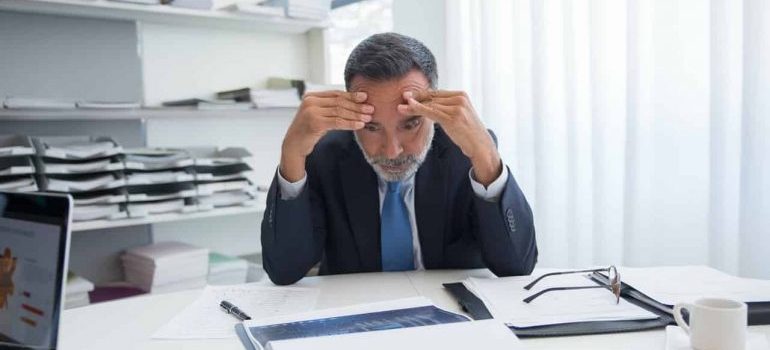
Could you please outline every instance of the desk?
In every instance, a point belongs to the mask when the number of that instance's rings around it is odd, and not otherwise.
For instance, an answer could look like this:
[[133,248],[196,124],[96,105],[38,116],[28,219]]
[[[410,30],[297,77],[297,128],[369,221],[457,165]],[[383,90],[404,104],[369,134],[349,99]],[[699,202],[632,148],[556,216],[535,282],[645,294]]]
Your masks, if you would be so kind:
[[[60,338],[61,349],[67,350],[114,349],[221,349],[243,350],[238,338],[197,340],[154,340],[150,338],[153,333],[199,296],[200,289],[174,293],[142,296],[63,311]],[[319,309],[423,295],[435,302],[439,307],[456,312],[461,312],[458,303],[442,288],[442,283],[460,281],[470,276],[478,277],[493,276],[488,270],[423,271],[388,273],[377,273],[308,277],[298,282],[295,286],[321,289],[317,305]],[[527,349],[613,349],[636,350],[665,349],[665,332],[661,330],[589,336],[522,339]],[[756,326],[749,329],[770,336],[770,326]]]

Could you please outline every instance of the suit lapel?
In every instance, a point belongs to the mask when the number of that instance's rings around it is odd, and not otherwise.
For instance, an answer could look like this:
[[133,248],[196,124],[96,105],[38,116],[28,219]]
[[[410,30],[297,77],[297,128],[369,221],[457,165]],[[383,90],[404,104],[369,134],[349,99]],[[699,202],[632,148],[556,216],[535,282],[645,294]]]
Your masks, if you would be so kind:
[[352,146],[348,147],[348,155],[340,160],[341,177],[342,185],[349,222],[358,251],[362,271],[381,271],[381,267],[379,193],[376,174],[366,161],[357,145],[352,140]]
[[443,259],[444,235],[444,229],[446,221],[447,185],[447,177],[448,165],[444,156],[446,136],[441,129],[437,128],[432,149],[429,153],[416,175],[415,184],[415,214],[424,265],[428,268],[434,268],[440,266]]

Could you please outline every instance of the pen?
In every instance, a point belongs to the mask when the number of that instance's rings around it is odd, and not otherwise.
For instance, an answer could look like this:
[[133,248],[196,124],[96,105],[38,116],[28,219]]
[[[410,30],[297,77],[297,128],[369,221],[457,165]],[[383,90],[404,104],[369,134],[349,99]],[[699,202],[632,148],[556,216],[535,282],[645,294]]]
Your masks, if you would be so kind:
[[242,321],[251,319],[250,317],[236,306],[229,302],[224,300],[222,300],[220,304],[220,306],[223,310],[229,314],[231,314],[235,317]]

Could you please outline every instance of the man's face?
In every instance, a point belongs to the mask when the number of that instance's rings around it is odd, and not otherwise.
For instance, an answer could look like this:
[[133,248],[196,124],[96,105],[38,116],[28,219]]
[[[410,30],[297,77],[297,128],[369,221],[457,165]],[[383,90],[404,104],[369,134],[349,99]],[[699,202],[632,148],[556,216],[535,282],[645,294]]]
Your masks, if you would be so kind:
[[349,91],[359,91],[366,92],[368,97],[366,103],[375,107],[372,119],[363,129],[355,131],[355,137],[367,160],[378,175],[387,181],[401,181],[414,174],[425,159],[431,144],[434,132],[434,122],[421,116],[403,115],[397,111],[397,105],[407,103],[403,98],[403,93],[407,91],[427,90],[430,84],[424,74],[416,70],[412,70],[402,77],[386,81],[373,81],[357,76],[352,79]]

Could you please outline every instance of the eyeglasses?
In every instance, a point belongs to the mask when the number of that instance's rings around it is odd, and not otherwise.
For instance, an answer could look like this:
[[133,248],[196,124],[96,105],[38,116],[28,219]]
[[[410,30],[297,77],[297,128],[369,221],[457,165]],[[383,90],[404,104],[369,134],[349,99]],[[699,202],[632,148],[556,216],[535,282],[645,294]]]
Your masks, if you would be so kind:
[[558,272],[548,273],[539,277],[529,284],[524,287],[525,290],[529,290],[533,287],[540,281],[545,278],[550,276],[581,273],[592,273],[597,274],[603,272],[607,273],[607,284],[603,285],[591,286],[565,287],[558,287],[548,288],[538,292],[522,300],[526,303],[530,303],[538,297],[546,293],[554,291],[592,289],[601,288],[610,290],[616,296],[616,304],[619,304],[621,289],[621,282],[620,275],[617,271],[616,267],[614,265],[607,268],[575,271]]

